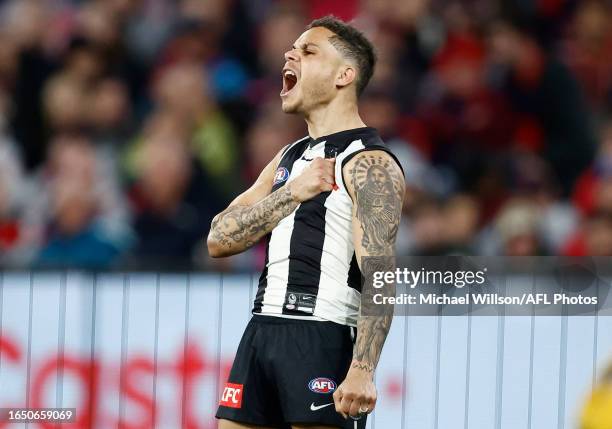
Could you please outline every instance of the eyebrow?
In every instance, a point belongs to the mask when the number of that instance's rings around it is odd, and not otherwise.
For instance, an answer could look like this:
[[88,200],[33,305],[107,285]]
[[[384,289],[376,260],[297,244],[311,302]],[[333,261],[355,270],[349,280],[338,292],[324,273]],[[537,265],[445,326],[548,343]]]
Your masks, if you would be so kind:
[[[306,42],[299,48],[301,49],[305,49],[310,46],[317,47],[318,49],[318,45],[312,42]],[[294,49],[298,49],[295,44],[291,46]]]

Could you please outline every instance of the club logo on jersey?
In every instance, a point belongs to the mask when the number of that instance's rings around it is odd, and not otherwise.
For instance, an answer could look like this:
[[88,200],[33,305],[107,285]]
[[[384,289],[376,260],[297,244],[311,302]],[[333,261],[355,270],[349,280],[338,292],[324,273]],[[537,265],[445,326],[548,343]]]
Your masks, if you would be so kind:
[[232,408],[241,408],[242,403],[243,385],[241,384],[226,383],[220,400],[219,405]]
[[313,392],[323,394],[328,394],[333,392],[336,388],[336,384],[332,379],[322,377],[318,377],[310,381],[308,385],[309,389]]
[[279,167],[276,171],[274,178],[273,185],[276,185],[286,181],[289,177],[289,172],[287,168],[283,167]]

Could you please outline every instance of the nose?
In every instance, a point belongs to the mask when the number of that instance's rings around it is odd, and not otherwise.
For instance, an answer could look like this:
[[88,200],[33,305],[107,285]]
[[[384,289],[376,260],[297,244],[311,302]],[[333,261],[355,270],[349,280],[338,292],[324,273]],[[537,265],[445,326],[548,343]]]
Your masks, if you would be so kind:
[[295,49],[290,49],[292,50],[287,51],[284,55],[286,61],[297,61],[298,59],[298,57]]

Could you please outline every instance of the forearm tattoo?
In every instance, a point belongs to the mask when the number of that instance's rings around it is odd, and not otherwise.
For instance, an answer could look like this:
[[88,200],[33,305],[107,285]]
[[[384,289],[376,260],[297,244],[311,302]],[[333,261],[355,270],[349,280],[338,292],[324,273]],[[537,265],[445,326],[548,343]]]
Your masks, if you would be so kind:
[[[375,264],[361,263],[362,274],[367,278],[373,276],[373,271],[395,271],[394,247],[400,219],[405,187],[403,177],[387,155],[367,155],[359,158],[350,172],[355,196],[356,212],[363,234],[361,242],[365,256],[373,257],[380,256]],[[379,316],[360,316],[357,325],[357,338],[354,350],[352,367],[373,372],[378,362],[383,346],[391,325],[393,314],[393,307],[385,307],[385,312]],[[369,298],[363,292],[362,301]]]
[[233,206],[218,215],[213,219],[210,233],[212,238],[222,246],[231,249],[246,249],[252,246],[275,227],[280,221],[294,211],[299,204],[291,195],[290,188],[287,184],[253,206]]
[[[353,360],[352,367],[370,372],[374,371],[377,365],[387,336],[391,326],[393,315],[393,305],[380,305],[374,313],[364,314],[360,315],[357,322],[357,337],[353,352]],[[385,256],[378,258],[367,258],[362,261],[362,272],[365,278],[372,278],[375,271],[383,272],[395,270],[395,261],[394,257]],[[375,291],[368,287],[362,289],[362,311],[365,306],[369,304],[371,310],[373,297]],[[395,284],[389,284],[385,286],[385,296],[395,296]]]

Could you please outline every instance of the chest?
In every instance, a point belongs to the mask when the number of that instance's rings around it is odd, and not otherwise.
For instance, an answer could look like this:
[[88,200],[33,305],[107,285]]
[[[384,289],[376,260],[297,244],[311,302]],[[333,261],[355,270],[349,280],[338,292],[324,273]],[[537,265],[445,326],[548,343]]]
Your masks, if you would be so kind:
[[[291,223],[298,224],[325,220],[325,223],[337,226],[344,223],[349,229],[352,216],[352,201],[342,185],[338,190],[322,193],[310,200],[303,202],[296,210],[293,215],[283,220],[279,225]],[[294,180],[304,172],[316,158],[330,158],[337,154],[335,148],[326,146],[324,141],[311,147],[307,146],[285,156],[281,160],[275,173],[272,190],[275,191]],[[335,179],[337,184],[341,184],[342,178],[341,166],[338,162],[335,169]]]

